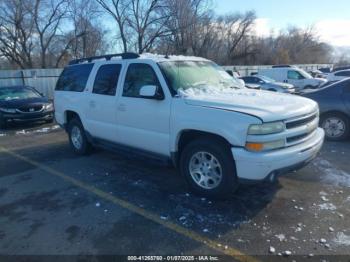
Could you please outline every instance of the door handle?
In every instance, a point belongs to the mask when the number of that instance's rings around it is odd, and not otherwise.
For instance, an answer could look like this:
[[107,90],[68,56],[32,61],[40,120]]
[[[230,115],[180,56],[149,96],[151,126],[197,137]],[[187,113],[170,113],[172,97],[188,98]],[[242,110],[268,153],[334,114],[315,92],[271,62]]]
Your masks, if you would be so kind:
[[92,108],[95,108],[96,106],[96,105],[95,101],[90,100],[92,101],[89,102],[89,106]]
[[125,112],[126,110],[126,105],[124,104],[119,104],[117,108],[119,110],[117,111]]

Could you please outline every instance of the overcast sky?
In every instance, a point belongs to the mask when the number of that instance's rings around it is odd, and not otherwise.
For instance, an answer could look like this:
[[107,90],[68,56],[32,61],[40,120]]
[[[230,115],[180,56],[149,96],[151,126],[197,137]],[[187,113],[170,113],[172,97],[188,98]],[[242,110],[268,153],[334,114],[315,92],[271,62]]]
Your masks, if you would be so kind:
[[295,0],[291,1],[279,0],[214,0],[215,10],[220,14],[239,11],[242,12],[249,10],[255,10],[258,16],[257,25],[257,32],[262,35],[268,35],[272,28],[277,31],[285,28],[291,25],[295,25],[303,27],[313,25],[315,25],[322,40],[326,41],[335,46],[350,46],[350,0],[336,0],[332,1],[326,0]]

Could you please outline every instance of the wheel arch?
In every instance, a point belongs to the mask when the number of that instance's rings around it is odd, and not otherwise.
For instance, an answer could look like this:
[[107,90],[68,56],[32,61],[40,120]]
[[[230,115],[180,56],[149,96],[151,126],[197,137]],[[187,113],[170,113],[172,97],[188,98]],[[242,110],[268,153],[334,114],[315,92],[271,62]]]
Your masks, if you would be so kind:
[[173,164],[177,167],[180,156],[183,150],[187,144],[196,139],[206,137],[209,139],[215,139],[219,141],[220,141],[229,147],[232,147],[231,143],[225,138],[223,136],[210,132],[200,130],[192,129],[185,129],[187,130],[182,130],[177,136],[175,147],[175,152],[171,152],[171,156]]

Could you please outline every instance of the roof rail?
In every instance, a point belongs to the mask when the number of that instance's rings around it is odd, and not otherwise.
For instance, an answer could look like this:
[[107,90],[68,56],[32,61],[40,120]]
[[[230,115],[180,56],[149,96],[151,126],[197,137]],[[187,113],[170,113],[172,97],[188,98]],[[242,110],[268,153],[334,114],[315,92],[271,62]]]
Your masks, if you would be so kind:
[[134,53],[130,52],[125,52],[127,53],[111,54],[99,56],[96,56],[84,58],[72,60],[69,63],[69,65],[80,64],[78,63],[89,62],[89,63],[92,62],[93,60],[102,59],[106,59],[106,61],[108,61],[112,59],[114,57],[121,57],[121,59],[136,59],[140,57],[139,54]]

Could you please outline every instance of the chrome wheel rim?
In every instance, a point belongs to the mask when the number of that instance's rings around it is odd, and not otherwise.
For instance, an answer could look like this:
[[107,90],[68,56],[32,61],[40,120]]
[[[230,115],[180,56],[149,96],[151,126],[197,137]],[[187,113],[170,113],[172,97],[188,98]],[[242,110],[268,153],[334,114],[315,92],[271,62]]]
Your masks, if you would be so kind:
[[75,126],[74,126],[71,131],[71,139],[72,143],[76,149],[81,149],[83,141],[81,131],[79,127]]
[[331,117],[324,120],[322,127],[325,131],[327,136],[333,138],[337,138],[342,136],[345,132],[346,126],[345,128],[345,123],[342,119],[335,117]]
[[208,190],[216,188],[220,183],[222,179],[222,170],[221,166],[219,162],[215,156],[207,152],[196,152],[191,158],[189,164],[189,171],[192,178],[195,183],[199,186],[203,188]]

